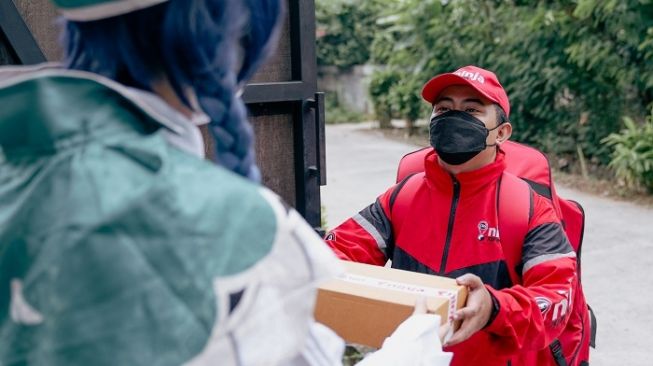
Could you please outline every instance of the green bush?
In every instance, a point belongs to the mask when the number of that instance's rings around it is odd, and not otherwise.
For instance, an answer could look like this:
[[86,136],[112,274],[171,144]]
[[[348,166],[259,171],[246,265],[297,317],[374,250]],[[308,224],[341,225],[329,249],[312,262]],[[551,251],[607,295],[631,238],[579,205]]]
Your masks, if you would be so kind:
[[429,105],[423,101],[420,95],[423,81],[411,73],[389,68],[385,70],[375,72],[372,76],[369,89],[369,93],[374,106],[375,116],[382,128],[389,127],[391,118],[399,118],[404,120],[407,124],[409,134],[413,134],[414,122],[421,117],[428,117],[430,110]]
[[398,82],[403,84],[415,79],[423,83],[436,74],[448,72],[465,65],[473,64],[493,70],[497,73],[510,98],[512,108],[511,115],[515,139],[534,145],[556,155],[574,156],[579,146],[588,159],[608,164],[611,152],[600,140],[619,129],[619,120],[622,115],[642,116],[647,113],[646,108],[653,100],[653,1],[626,0],[620,1],[583,0],[571,1],[544,1],[402,0],[388,6],[377,22],[378,31],[371,48],[371,60],[402,76]]
[[643,187],[653,194],[653,108],[651,114],[643,124],[639,125],[632,119],[628,117],[623,118],[625,128],[618,133],[612,133],[602,141],[613,149],[612,154],[612,159],[608,165],[615,170],[616,176],[621,179],[630,187]]
[[514,139],[533,145],[553,155],[571,158],[582,156],[592,163],[605,166],[615,159],[609,145],[602,143],[606,137],[619,132],[621,116],[633,116],[637,121],[648,113],[647,108],[653,101],[653,0],[522,0],[516,1],[436,0],[318,0],[318,58],[321,65],[334,65],[342,69],[358,64],[369,63],[383,66],[383,70],[374,74],[369,90],[378,120],[383,127],[390,127],[391,118],[402,118],[409,122],[414,118],[428,115],[422,109],[419,93],[421,85],[434,75],[471,64],[496,71],[510,98]]
[[340,104],[336,93],[332,92],[327,92],[325,98],[325,118],[327,124],[335,124],[346,123],[361,122],[368,119],[366,115],[352,110]]
[[396,114],[396,112],[393,107],[393,96],[391,92],[394,85],[398,84],[402,77],[398,72],[391,70],[376,71],[370,80],[369,93],[371,99],[374,107],[375,117],[379,122],[380,128],[389,128],[391,120]]
[[335,66],[341,69],[347,69],[355,65],[361,65],[368,62],[370,55],[370,46],[377,32],[376,22],[380,10],[385,8],[389,2],[395,0],[367,0],[363,1],[353,0],[316,0],[317,45],[317,59],[318,65],[328,65]]

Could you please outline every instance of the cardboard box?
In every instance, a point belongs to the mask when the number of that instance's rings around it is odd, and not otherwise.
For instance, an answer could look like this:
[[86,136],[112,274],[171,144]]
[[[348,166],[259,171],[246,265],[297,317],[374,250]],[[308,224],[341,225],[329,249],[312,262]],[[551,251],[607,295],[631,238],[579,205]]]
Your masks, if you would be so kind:
[[319,287],[315,313],[316,320],[328,326],[349,343],[353,343],[380,348],[386,337],[390,336],[397,326],[413,313],[416,301],[421,296],[427,297],[427,313],[440,314],[443,325],[448,323],[455,310],[464,306],[467,294],[466,287],[458,286],[453,279],[383,267],[343,261],[347,273],[326,283]]

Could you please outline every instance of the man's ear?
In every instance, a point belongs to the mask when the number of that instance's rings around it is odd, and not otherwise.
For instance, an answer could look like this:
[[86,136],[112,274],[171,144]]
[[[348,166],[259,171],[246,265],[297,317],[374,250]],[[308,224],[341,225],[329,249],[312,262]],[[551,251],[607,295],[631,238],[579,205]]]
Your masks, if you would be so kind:
[[501,144],[509,139],[512,133],[512,126],[510,122],[506,122],[501,125],[497,131],[497,133],[496,144],[500,145]]

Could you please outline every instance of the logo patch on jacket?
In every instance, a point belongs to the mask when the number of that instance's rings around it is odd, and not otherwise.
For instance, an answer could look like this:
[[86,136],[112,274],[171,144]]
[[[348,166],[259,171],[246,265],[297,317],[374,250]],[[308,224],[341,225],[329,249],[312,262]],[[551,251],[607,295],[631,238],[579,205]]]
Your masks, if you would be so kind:
[[535,299],[540,311],[542,315],[544,315],[550,310],[552,303],[550,300],[544,297],[536,297]]
[[489,241],[500,241],[499,229],[494,227],[490,227],[487,221],[484,220],[479,222],[477,226],[479,234],[477,238],[480,242],[486,239]]

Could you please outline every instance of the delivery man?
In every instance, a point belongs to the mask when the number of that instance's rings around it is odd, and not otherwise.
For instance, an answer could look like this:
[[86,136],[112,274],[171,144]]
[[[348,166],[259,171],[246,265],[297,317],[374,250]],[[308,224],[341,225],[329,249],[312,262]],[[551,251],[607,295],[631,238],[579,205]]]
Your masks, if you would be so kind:
[[[509,99],[494,73],[475,66],[466,66],[453,72],[435,76],[423,86],[422,96],[433,107],[430,126],[430,142],[436,151],[425,156],[423,176],[409,177],[380,195],[377,200],[327,234],[326,241],[340,258],[382,266],[390,259],[394,268],[453,277],[470,291],[467,306],[454,313],[454,319],[463,322],[446,345],[454,354],[452,365],[558,365],[549,347],[565,327],[576,282],[576,258],[550,202],[531,191],[529,202],[528,232],[515,246],[504,245],[499,228],[500,187],[504,174],[504,154],[500,147],[511,135]],[[508,268],[506,258],[515,256],[520,259],[516,268]],[[566,358],[573,357],[573,345],[563,346]],[[395,207],[401,200],[402,212],[392,212]]]

